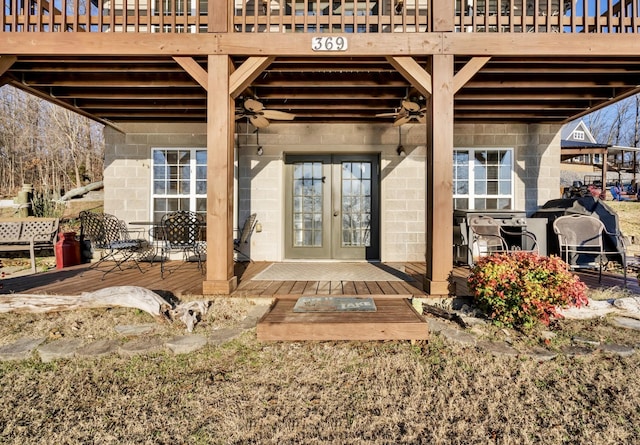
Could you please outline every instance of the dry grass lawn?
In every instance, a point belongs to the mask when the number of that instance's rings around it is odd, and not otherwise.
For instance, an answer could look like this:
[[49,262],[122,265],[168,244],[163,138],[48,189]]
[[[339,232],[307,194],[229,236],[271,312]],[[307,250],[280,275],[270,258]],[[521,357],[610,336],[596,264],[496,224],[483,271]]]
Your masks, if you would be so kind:
[[346,342],[258,343],[252,331],[231,343],[182,356],[163,354],[134,358],[109,357],[100,359],[61,361],[45,364],[35,360],[0,364],[0,442],[8,444],[303,444],[307,443],[374,444],[631,444],[640,442],[640,359],[637,355],[627,358],[598,354],[580,358],[560,357],[542,364],[529,358],[492,357],[481,350],[446,344],[437,336],[427,343],[389,342],[351,343]]
[[[459,346],[434,335],[429,342],[413,344],[409,342],[324,342],[258,343],[253,329],[229,343],[178,356],[165,352],[131,358],[112,356],[94,359],[76,359],[42,363],[37,359],[0,363],[0,444],[15,444],[370,444],[640,444],[640,352],[626,358],[599,352],[580,357],[561,355],[552,360],[539,362],[529,357],[494,357],[481,348]],[[0,345],[27,334],[46,337],[117,338],[114,325],[155,322],[146,314],[136,310],[112,309],[45,315],[0,314]],[[538,330],[527,335],[495,328],[485,328],[485,339],[510,340],[518,350],[541,346],[557,351],[577,338],[639,347],[640,332],[613,327],[609,318],[583,321],[559,321],[551,329],[557,335],[547,346]],[[247,301],[216,301],[206,320],[193,332],[207,336],[214,329],[237,324],[252,306]],[[181,326],[159,325],[154,335],[171,336],[184,332]],[[623,295],[617,288],[594,296],[603,299]],[[629,217],[626,207],[624,214],[637,232],[638,213]],[[619,203],[639,209],[640,203]]]

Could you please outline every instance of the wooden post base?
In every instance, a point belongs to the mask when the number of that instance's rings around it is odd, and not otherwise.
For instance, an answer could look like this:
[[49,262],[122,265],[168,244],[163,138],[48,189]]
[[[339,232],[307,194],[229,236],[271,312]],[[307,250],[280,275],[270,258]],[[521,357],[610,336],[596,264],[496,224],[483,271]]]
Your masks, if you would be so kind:
[[450,283],[447,281],[433,281],[429,278],[425,278],[424,283],[424,290],[428,295],[433,296],[449,296],[450,292]]
[[230,295],[237,287],[237,278],[235,276],[228,280],[208,280],[203,282],[203,295]]

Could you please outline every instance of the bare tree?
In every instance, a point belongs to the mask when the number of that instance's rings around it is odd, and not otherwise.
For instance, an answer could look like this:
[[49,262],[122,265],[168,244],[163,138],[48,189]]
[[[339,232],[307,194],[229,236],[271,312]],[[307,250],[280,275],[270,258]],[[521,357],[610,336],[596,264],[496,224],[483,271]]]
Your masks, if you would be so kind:
[[102,135],[102,126],[80,115],[41,100],[9,86],[0,87],[0,196],[14,196],[23,183],[33,184],[36,191],[60,195],[65,190],[82,185],[86,177],[96,182],[102,179],[104,141]]

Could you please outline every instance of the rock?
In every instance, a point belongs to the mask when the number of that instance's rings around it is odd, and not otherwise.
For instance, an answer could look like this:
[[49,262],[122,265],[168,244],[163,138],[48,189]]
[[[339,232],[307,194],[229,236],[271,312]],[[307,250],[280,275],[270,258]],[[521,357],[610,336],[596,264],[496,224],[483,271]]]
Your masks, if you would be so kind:
[[107,355],[111,353],[115,353],[118,347],[118,343],[114,340],[103,339],[88,344],[82,347],[77,349],[75,355],[79,357],[97,357]]
[[627,357],[632,355],[635,353],[635,349],[629,346],[616,344],[602,344],[599,349],[603,352],[607,353],[616,354],[623,357]]
[[451,329],[451,325],[443,321],[430,317],[426,317],[426,321],[428,326],[429,331],[436,334],[442,332],[442,331],[447,329]]
[[558,354],[540,347],[536,347],[526,353],[533,359],[539,362],[543,362],[551,360],[557,357]]
[[75,354],[76,350],[82,346],[84,342],[80,339],[74,338],[67,338],[58,340],[39,346],[38,350],[41,360],[46,363],[57,359],[72,358]]
[[635,330],[640,330],[640,320],[635,319],[626,317],[615,317],[611,320],[613,324],[620,327],[627,328]]
[[501,342],[483,341],[477,342],[477,346],[489,352],[495,356],[507,356],[514,357],[520,355],[519,351],[505,343]]
[[572,339],[573,343],[581,345],[599,346],[600,342],[598,341],[580,337],[573,337]]
[[563,354],[569,357],[573,357],[584,356],[591,354],[593,351],[592,349],[580,346],[575,346],[571,345],[573,346],[568,346],[563,348],[562,351]]
[[621,310],[629,312],[636,314],[640,314],[640,297],[626,297],[624,298],[620,298],[613,301],[613,306]]
[[207,340],[205,337],[198,335],[187,335],[175,337],[166,343],[167,348],[168,348],[175,354],[183,354],[192,352],[202,348],[207,344]]
[[618,311],[616,310],[618,309],[608,302],[607,301],[593,300],[590,299],[587,306],[580,307],[558,308],[558,312],[567,319],[586,319],[603,317],[610,313]]
[[38,338],[24,338],[0,347],[0,360],[3,361],[28,359],[31,355],[34,349],[47,339],[43,337]]
[[249,310],[246,317],[249,318],[251,317],[259,319],[270,310],[271,306],[269,305],[263,304],[259,304],[261,305],[256,305]]
[[225,328],[213,331],[208,340],[209,343],[213,345],[219,345],[236,338],[244,332],[244,330],[240,328]]
[[450,328],[446,328],[448,329],[443,329],[439,334],[450,341],[460,344],[464,346],[475,346],[477,343],[477,338],[473,335],[465,332]]
[[156,337],[146,338],[148,337],[140,337],[119,346],[118,351],[121,355],[127,356],[131,356],[139,354],[145,354],[154,353],[162,350],[164,346],[164,342],[160,338]]
[[120,334],[126,336],[137,336],[147,334],[152,332],[155,328],[155,324],[144,324],[140,325],[117,325],[114,329]]

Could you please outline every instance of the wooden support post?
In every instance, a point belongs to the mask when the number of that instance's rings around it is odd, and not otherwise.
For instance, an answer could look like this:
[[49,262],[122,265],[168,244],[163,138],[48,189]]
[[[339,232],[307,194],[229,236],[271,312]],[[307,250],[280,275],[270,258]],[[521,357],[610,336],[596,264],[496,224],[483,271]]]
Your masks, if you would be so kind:
[[207,237],[207,265],[206,279],[203,283],[203,293],[207,295],[229,295],[237,286],[237,279],[234,275],[233,244],[233,208],[234,166],[233,135],[234,113],[234,102],[229,93],[229,80],[231,72],[231,64],[228,55],[209,55],[208,60],[208,85],[215,85],[215,88],[209,88],[207,95]]
[[603,157],[602,172],[601,171],[602,177],[601,175],[602,187],[602,192],[601,199],[605,200],[606,199],[607,189],[607,182],[608,160],[608,148],[604,149]]
[[425,291],[431,295],[449,295],[449,276],[453,269],[453,146],[454,116],[453,112],[454,100],[454,59],[452,55],[434,55],[432,59],[432,95],[429,104],[429,118],[427,128],[427,150],[426,231],[427,237]]

